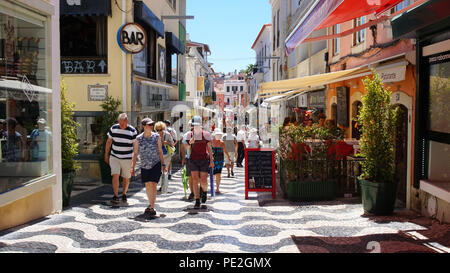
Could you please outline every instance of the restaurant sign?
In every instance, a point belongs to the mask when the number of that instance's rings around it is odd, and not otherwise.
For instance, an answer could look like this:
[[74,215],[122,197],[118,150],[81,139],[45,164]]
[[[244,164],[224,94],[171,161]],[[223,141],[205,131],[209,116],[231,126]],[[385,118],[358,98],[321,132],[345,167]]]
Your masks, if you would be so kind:
[[117,35],[117,41],[121,49],[127,53],[134,54],[141,52],[146,46],[147,40],[147,35],[145,29],[140,25],[136,23],[128,23],[119,28]]
[[381,69],[377,70],[383,82],[396,82],[405,80],[406,65],[401,65],[385,69]]

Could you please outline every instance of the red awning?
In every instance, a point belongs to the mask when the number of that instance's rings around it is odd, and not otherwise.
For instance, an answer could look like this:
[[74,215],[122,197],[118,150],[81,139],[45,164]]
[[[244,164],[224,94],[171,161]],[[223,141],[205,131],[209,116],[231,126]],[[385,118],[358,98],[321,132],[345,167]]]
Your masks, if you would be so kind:
[[305,16],[301,24],[297,25],[285,41],[285,45],[286,55],[290,54],[304,40],[315,30],[338,24],[363,16],[374,13],[379,13],[400,2],[403,0],[316,0],[310,11]]
[[335,25],[363,16],[374,13],[379,13],[393,7],[400,2],[404,0],[344,0],[344,2],[335,9],[333,13],[326,18],[315,30]]

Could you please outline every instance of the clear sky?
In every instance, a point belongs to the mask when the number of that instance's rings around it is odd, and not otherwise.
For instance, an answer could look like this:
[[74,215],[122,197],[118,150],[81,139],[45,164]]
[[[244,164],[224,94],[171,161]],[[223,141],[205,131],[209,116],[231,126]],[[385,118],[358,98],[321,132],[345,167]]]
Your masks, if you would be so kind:
[[247,65],[256,63],[255,52],[251,47],[263,25],[267,23],[271,23],[271,7],[268,0],[187,0],[187,10],[186,15],[194,15],[194,20],[187,20],[187,25],[186,30],[189,35],[191,41],[207,44],[210,47],[211,55],[207,57],[209,62],[213,63],[213,69],[217,72],[231,72],[237,70],[245,69]]

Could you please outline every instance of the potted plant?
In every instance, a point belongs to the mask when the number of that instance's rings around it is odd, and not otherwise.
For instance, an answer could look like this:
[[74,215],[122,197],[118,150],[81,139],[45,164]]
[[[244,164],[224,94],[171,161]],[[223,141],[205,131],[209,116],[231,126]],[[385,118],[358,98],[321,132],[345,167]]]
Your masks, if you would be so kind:
[[100,144],[96,148],[94,152],[98,154],[98,160],[99,160],[102,182],[106,184],[112,184],[112,179],[110,166],[104,161],[105,150],[107,138],[107,133],[111,126],[117,123],[117,118],[120,114],[119,107],[121,104],[121,100],[111,97],[113,96],[108,96],[107,100],[103,102],[100,106],[102,107],[102,115],[99,122],[101,125],[98,129],[102,136],[102,140]]
[[66,97],[67,87],[63,79],[61,82],[61,146],[62,168],[62,183],[63,205],[65,207],[69,205],[71,192],[72,191],[73,183],[76,172],[79,168],[79,166],[74,158],[78,153],[78,148],[76,128],[81,125],[74,121],[73,117],[75,104],[68,102]]
[[362,173],[358,179],[361,187],[361,196],[364,209],[366,213],[380,215],[385,215],[392,214],[396,197],[397,181],[395,181],[395,129],[398,113],[398,108],[391,104],[390,99],[391,93],[388,88],[384,88],[382,81],[378,75],[373,71],[373,79],[367,78],[363,80],[366,92],[362,99],[362,106],[358,120],[362,127],[362,135],[360,140],[361,154],[365,159],[362,163]]

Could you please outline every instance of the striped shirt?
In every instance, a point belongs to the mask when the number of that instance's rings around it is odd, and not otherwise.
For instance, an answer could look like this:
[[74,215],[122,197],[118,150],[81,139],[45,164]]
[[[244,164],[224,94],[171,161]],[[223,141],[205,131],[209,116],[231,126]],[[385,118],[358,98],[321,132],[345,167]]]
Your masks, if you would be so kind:
[[129,125],[125,129],[121,129],[119,124],[114,124],[110,129],[107,134],[109,138],[113,140],[111,148],[111,155],[119,159],[132,159],[133,149],[133,144],[136,140],[137,132],[135,128]]

